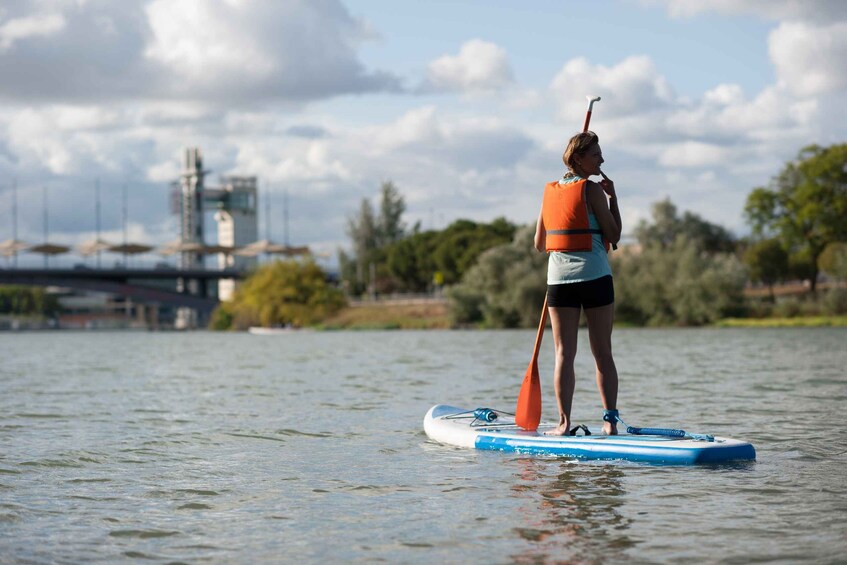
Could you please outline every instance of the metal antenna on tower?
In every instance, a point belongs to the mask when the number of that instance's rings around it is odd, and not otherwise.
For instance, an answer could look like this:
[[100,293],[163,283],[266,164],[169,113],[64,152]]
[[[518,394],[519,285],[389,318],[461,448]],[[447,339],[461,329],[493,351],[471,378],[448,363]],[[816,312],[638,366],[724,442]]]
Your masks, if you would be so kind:
[[[17,187],[16,178],[13,177],[12,186],[12,195],[13,203],[12,207],[13,225],[13,246],[17,241],[17,237],[18,233],[17,226]],[[13,252],[13,264],[16,268],[18,264],[17,259],[17,252],[15,249]]]
[[127,255],[126,251],[127,241],[127,224],[128,218],[127,195],[127,184],[125,181],[122,186],[122,204],[123,244],[124,249],[123,258],[123,265],[125,269],[127,266]]
[[95,207],[96,215],[96,236],[95,240],[97,245],[96,258],[96,263],[98,270],[101,266],[101,252],[99,248],[100,238],[100,215],[101,211],[100,200],[100,180],[97,176],[95,183],[96,209]]
[[265,229],[266,235],[265,239],[269,242],[271,241],[271,232],[270,209],[270,204],[271,196],[270,183],[268,183],[265,191],[266,195],[265,208]]
[[287,249],[290,245],[289,238],[289,232],[288,199],[288,191],[286,187],[283,194],[284,199],[283,202],[284,238],[284,244]]
[[[43,187],[43,220],[44,242],[45,246],[47,244],[48,240],[49,229],[48,224],[48,196],[47,192],[48,190],[46,184]],[[49,253],[44,252],[44,265],[45,269],[48,268],[48,261]]]

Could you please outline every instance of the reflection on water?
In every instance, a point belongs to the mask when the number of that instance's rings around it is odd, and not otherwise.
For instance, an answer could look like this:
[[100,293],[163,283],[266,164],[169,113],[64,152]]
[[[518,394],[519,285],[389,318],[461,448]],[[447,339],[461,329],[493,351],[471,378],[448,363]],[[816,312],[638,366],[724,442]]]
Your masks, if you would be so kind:
[[520,510],[525,523],[515,528],[515,532],[523,539],[529,542],[532,550],[512,557],[517,563],[591,563],[625,557],[624,552],[636,544],[626,533],[631,521],[619,512],[624,504],[626,493],[621,482],[625,474],[621,466],[574,462],[551,463],[548,459],[518,459],[520,467],[513,490],[517,495],[527,499],[526,507]]

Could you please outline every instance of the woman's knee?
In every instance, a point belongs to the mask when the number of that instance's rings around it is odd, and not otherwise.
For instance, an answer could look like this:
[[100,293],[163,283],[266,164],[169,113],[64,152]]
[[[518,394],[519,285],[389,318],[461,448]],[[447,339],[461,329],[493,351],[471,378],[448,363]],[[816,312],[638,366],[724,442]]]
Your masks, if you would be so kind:
[[568,364],[573,364],[575,360],[576,356],[576,349],[573,349],[560,347],[556,349],[556,353],[555,355],[557,363]]
[[610,372],[615,370],[615,364],[611,349],[607,351],[599,354],[595,353],[594,356],[596,364],[598,368],[601,372],[606,373]]

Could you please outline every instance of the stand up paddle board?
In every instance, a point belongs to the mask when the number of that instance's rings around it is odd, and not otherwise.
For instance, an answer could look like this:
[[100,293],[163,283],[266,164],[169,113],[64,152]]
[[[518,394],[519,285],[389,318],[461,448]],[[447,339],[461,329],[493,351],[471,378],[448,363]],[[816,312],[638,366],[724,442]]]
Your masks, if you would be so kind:
[[750,443],[730,438],[691,434],[679,431],[682,437],[623,433],[615,436],[602,435],[601,428],[589,429],[590,435],[562,436],[547,436],[542,432],[556,427],[552,424],[542,424],[537,431],[527,432],[514,424],[514,416],[501,411],[484,408],[470,410],[444,405],[435,405],[427,413],[423,422],[425,432],[432,439],[440,443],[462,447],[535,455],[562,456],[583,459],[623,460],[658,464],[687,465],[745,460],[755,460],[755,449]]

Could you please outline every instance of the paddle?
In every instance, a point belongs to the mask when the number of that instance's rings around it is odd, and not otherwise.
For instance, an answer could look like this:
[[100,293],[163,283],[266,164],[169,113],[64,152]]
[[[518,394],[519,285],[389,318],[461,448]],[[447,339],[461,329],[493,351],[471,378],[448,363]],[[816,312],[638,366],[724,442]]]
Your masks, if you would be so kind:
[[541,318],[538,329],[532,357],[524,377],[517,401],[515,416],[515,423],[526,430],[535,432],[540,422],[542,409],[540,380],[538,369],[538,356],[548,314],[547,301],[547,296],[545,295]]
[[[540,383],[537,360],[548,313],[547,304],[546,294],[532,357],[524,377],[517,401],[515,416],[515,423],[526,430],[531,431],[536,431],[540,422],[542,408]],[[588,95],[586,98],[588,102],[587,110],[583,126],[583,133],[588,130],[594,102],[600,101],[601,97]]]

